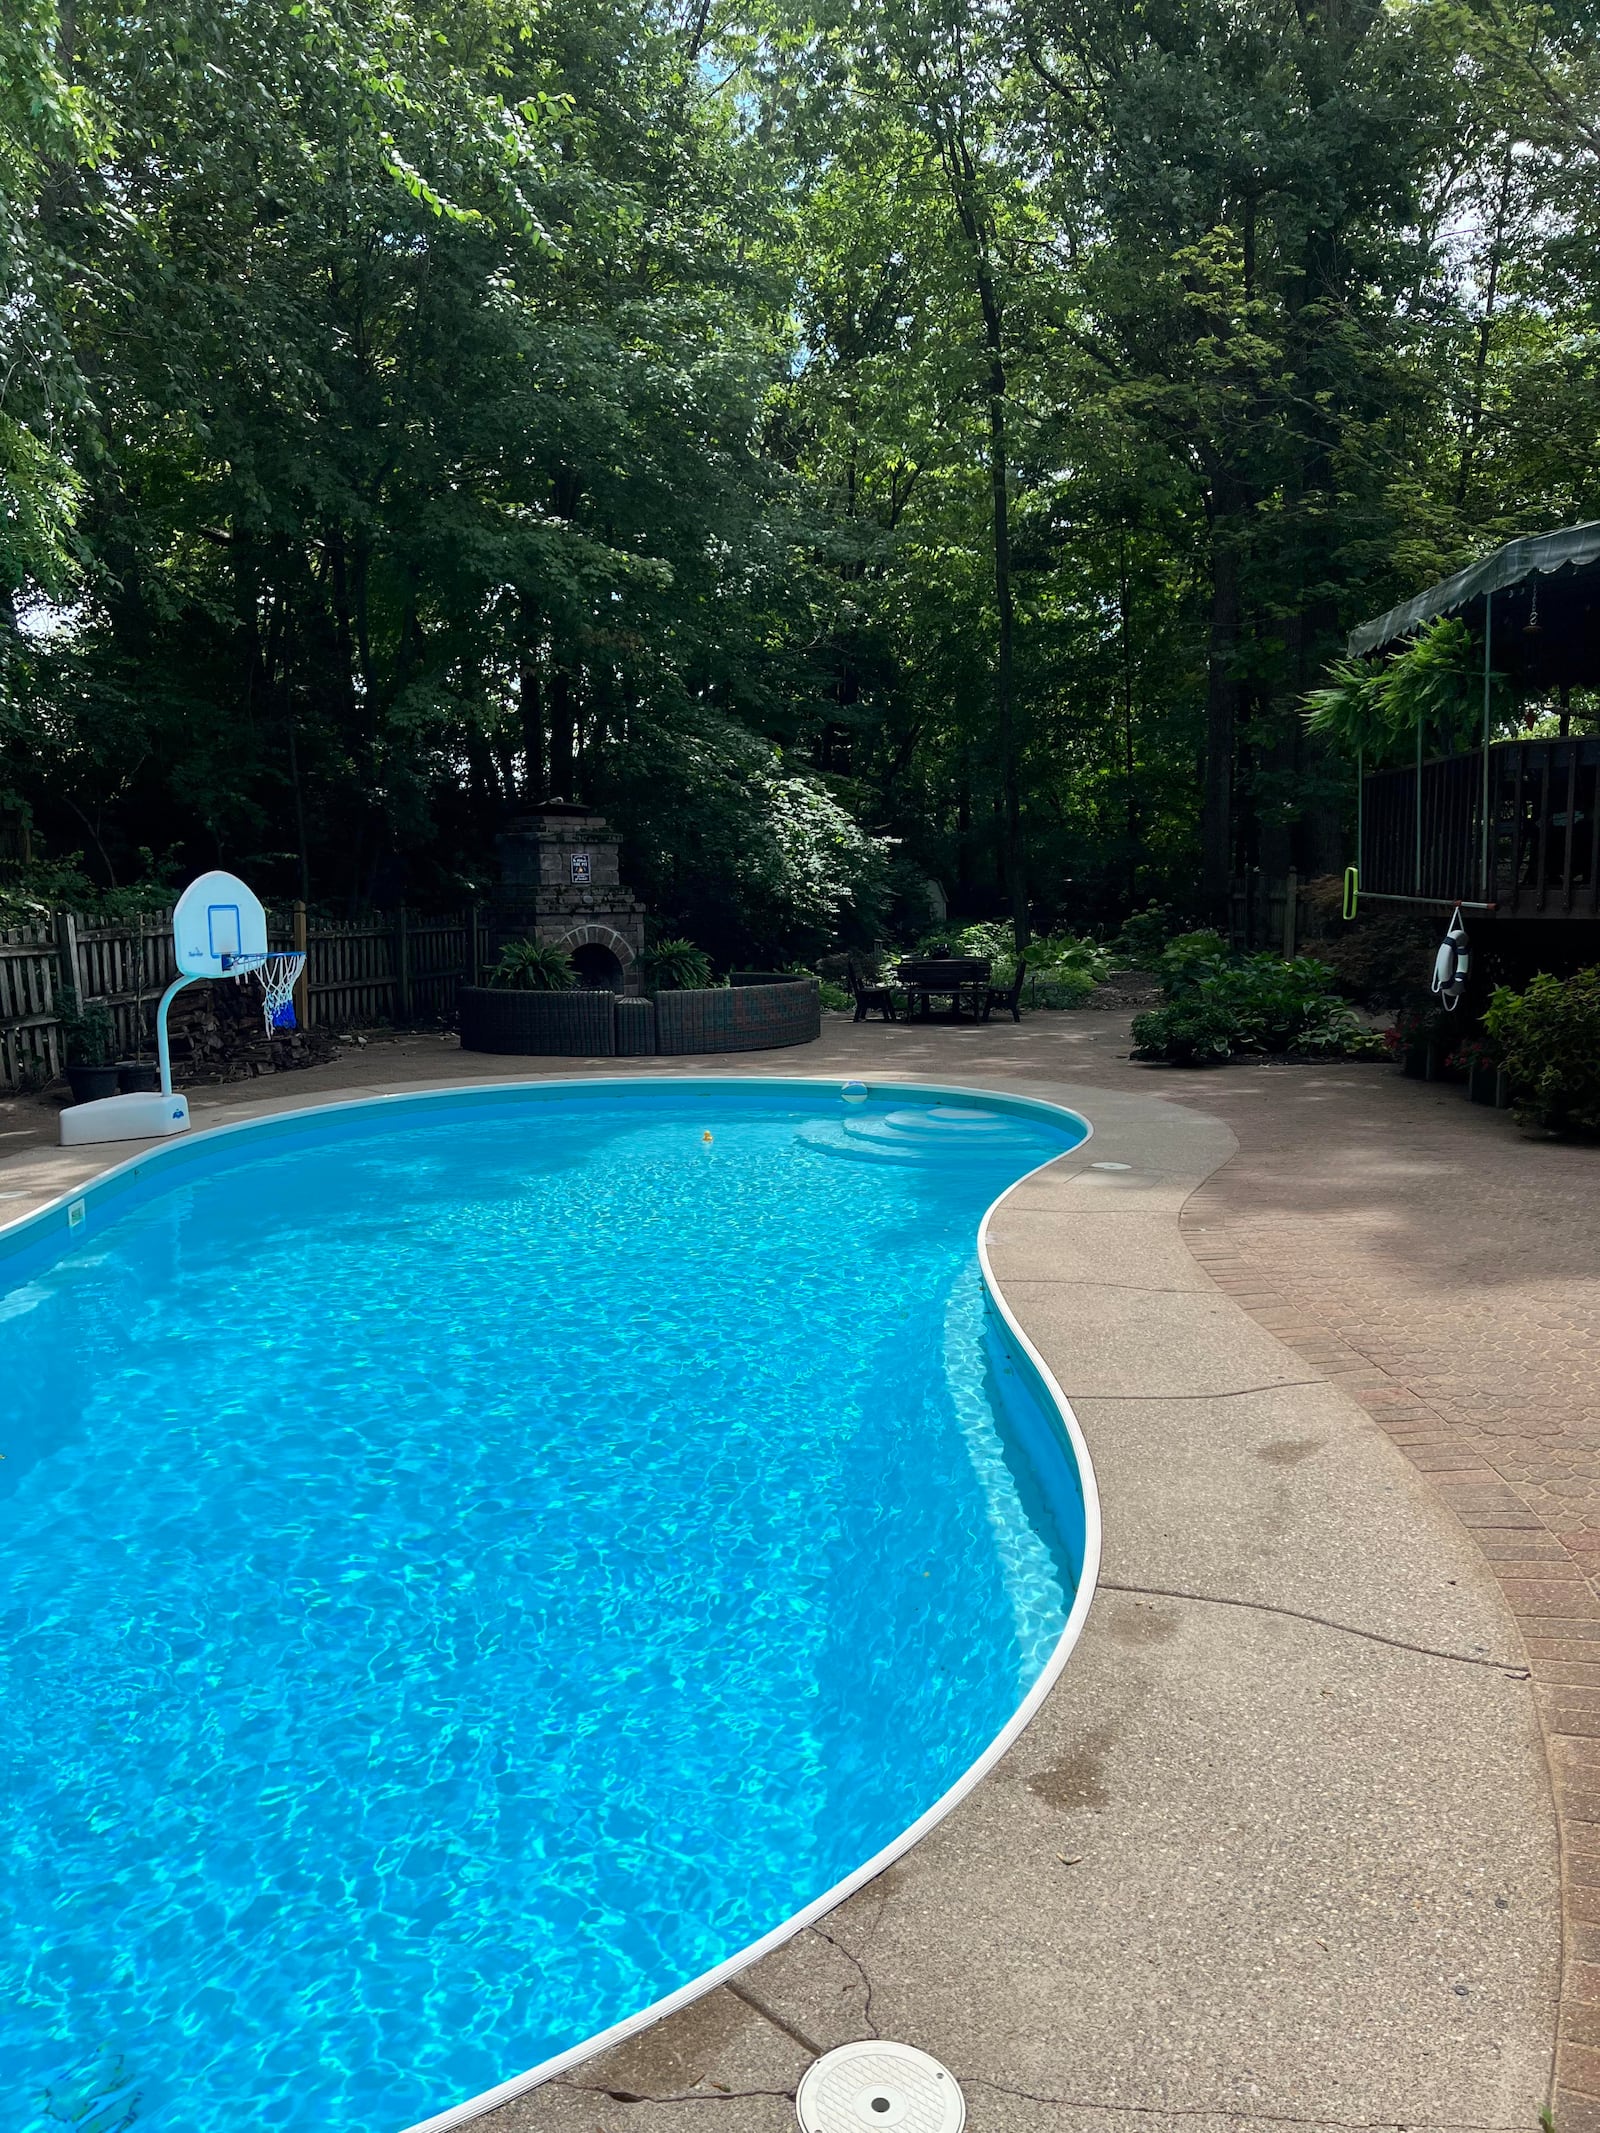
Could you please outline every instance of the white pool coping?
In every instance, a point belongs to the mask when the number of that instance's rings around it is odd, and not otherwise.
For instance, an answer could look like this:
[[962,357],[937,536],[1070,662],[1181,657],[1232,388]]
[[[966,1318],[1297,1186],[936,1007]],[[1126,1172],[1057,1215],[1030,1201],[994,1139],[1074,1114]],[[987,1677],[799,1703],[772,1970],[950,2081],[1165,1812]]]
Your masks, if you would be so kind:
[[1013,1192],[1066,1157],[1076,1155],[1093,1138],[1093,1122],[1064,1104],[955,1084],[865,1078],[722,1074],[697,1076],[632,1074],[448,1085],[339,1099],[210,1127],[145,1148],[16,1220],[0,1224],[0,1244],[50,1224],[86,1204],[108,1183],[149,1167],[180,1166],[183,1153],[204,1141],[339,1112],[467,1097],[513,1094],[531,1100],[546,1092],[629,1089],[643,1083],[665,1090],[713,1092],[743,1083],[764,1091],[787,1088],[836,1092],[860,1078],[872,1096],[955,1097],[1004,1111],[1066,1116],[1086,1129],[1074,1146],[1017,1178],[987,1208],[978,1226],[977,1255],[986,1293],[1009,1338],[1057,1415],[1075,1463],[1082,1493],[1085,1525],[1082,1569],[1065,1625],[1045,1665],[1006,1725],[957,1779],[921,1816],[859,1867],[745,1948],[636,2012],[496,2085],[396,2132],[439,2133],[470,2122],[602,2053],[738,1976],[839,1906],[920,1842],[966,1798],[1020,1736],[1054,1687],[1082,1633],[1098,1580],[1103,1538],[1099,1496],[1087,1443],[1065,1393],[1009,1306],[994,1275],[988,1248],[990,1224]]

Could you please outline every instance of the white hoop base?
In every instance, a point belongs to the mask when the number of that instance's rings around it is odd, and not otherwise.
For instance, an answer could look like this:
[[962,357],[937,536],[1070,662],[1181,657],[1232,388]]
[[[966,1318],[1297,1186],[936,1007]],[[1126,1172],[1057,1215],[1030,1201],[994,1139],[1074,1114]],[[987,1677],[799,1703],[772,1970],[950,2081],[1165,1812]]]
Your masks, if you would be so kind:
[[60,1114],[60,1145],[64,1147],[125,1140],[144,1140],[168,1137],[189,1130],[190,1120],[187,1098],[179,1093],[135,1092],[70,1106]]

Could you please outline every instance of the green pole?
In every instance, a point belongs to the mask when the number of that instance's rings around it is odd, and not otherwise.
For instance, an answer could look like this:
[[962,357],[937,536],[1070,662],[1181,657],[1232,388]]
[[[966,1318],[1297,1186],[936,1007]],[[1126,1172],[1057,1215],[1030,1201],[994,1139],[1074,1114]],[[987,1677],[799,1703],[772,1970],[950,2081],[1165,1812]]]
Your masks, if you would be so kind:
[[1364,749],[1358,746],[1357,759],[1357,833],[1356,864],[1358,875],[1364,859]]
[[1486,594],[1485,611],[1485,639],[1483,687],[1481,838],[1481,898],[1485,903],[1493,900],[1490,879],[1491,844],[1490,821],[1490,792],[1492,591]]

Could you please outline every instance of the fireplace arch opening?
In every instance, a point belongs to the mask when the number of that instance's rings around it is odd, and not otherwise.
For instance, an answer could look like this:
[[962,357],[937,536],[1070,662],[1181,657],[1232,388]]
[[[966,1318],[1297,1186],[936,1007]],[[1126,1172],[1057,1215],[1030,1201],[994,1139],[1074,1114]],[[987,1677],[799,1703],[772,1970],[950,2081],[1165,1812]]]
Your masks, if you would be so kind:
[[625,979],[621,959],[608,947],[598,942],[588,942],[576,946],[571,950],[573,967],[578,985],[588,989],[605,989],[617,992],[624,991]]

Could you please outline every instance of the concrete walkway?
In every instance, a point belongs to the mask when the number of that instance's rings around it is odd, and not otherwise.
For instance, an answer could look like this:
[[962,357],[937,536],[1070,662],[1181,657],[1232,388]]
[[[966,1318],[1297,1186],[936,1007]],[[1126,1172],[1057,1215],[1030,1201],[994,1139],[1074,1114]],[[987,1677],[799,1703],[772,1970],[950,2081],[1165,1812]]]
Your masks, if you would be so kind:
[[[1073,1399],[1096,1460],[1107,1524],[1104,1581],[1081,1646],[1041,1714],[1002,1765],[925,1843],[825,1922],[727,1988],[482,2122],[505,2133],[792,2128],[794,2083],[815,2051],[862,2034],[901,2036],[943,2057],[965,2086],[974,2132],[1192,2122],[1531,2129],[1549,2096],[1560,1969],[1557,1832],[1525,1648],[1495,1573],[1440,1491],[1371,1419],[1372,1358],[1345,1359],[1369,1290],[1403,1319],[1401,1270],[1374,1275],[1368,1224],[1392,1242],[1384,1176],[1348,1177],[1337,1154],[1341,1103],[1400,1178],[1418,1161],[1409,1129],[1455,1103],[1469,1127],[1526,1154],[1506,1121],[1370,1069],[1153,1075],[1128,1067],[1122,1020],[1080,1013],[973,1031],[838,1025],[805,1051],[710,1063],[730,1071],[874,1073],[1022,1090],[1079,1105],[1097,1137],[1011,1197],[991,1234],[996,1278]],[[474,1059],[413,1039],[295,1079],[215,1092],[196,1122],[353,1090],[514,1076],[520,1063]],[[50,1152],[17,1105],[0,1218],[88,1171],[94,1151]],[[1345,1343],[1311,1305],[1323,1288],[1317,1166],[1346,1189]]]

